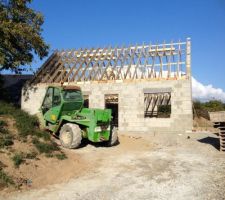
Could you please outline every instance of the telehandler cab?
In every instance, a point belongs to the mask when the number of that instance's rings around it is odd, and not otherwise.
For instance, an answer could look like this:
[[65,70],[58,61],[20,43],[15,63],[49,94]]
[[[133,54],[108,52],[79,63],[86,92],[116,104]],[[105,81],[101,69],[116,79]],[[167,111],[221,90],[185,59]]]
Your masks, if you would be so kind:
[[60,141],[62,146],[66,148],[76,148],[80,145],[82,138],[86,138],[90,141],[95,142],[106,142],[110,146],[114,145],[118,141],[117,129],[111,126],[111,122],[112,118],[110,109],[92,109],[83,107],[84,101],[82,93],[80,87],[74,86],[63,86],[59,87],[53,86],[49,86],[46,91],[46,93],[42,105],[40,109],[42,118],[41,122],[45,129],[51,131],[54,135],[59,136]]

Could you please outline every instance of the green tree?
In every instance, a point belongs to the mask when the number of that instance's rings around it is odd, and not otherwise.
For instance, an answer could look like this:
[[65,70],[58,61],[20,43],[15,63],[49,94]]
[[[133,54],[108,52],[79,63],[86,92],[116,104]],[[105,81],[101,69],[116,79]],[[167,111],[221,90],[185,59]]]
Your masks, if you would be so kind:
[[205,103],[198,101],[193,101],[193,113],[195,117],[202,117],[209,120],[209,116],[208,111],[205,107],[205,105],[204,107]]
[[211,100],[211,101],[204,103],[204,108],[209,111],[224,111],[224,103],[219,100]]
[[201,117],[208,119],[209,119],[209,117],[208,112],[223,111],[225,111],[225,103],[221,102],[223,101],[217,100],[211,100],[207,102],[193,101],[193,107],[194,115],[198,115],[196,116]]
[[23,65],[30,65],[33,60],[34,54],[37,54],[40,59],[44,58],[48,53],[49,46],[45,43],[41,35],[42,29],[41,27],[44,21],[44,19],[41,13],[37,12],[27,6],[33,1],[31,0],[0,0],[0,69],[10,69],[15,72],[18,73],[26,69]]

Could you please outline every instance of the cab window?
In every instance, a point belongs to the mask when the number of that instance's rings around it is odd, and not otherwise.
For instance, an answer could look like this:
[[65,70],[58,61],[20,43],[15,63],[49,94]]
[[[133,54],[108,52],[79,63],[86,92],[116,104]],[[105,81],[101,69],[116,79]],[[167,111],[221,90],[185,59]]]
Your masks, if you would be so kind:
[[82,101],[82,98],[81,91],[75,90],[67,90],[63,91],[63,99],[66,101]]
[[57,106],[61,104],[61,100],[60,89],[56,88],[54,88],[53,95],[53,102],[52,106],[55,107],[53,106]]
[[43,108],[48,110],[49,109],[52,107],[53,95],[53,88],[48,88],[48,90],[47,90],[45,98],[43,104]]

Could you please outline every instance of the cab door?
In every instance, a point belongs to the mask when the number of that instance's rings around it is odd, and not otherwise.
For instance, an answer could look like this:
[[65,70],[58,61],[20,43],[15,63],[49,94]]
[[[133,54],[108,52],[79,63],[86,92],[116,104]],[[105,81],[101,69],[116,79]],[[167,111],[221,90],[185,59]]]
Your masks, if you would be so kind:
[[45,120],[54,124],[55,123],[56,123],[59,117],[61,105],[61,97],[60,90],[59,88],[49,87],[46,93],[42,106],[42,112]]

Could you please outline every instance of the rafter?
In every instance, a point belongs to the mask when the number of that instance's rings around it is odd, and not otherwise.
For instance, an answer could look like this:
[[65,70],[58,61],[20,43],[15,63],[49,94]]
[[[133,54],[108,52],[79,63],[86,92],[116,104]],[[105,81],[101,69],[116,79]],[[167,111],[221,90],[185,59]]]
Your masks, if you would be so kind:
[[190,39],[185,42],[175,42],[167,43],[165,42],[161,44],[138,45],[126,47],[123,46],[119,48],[117,47],[113,48],[109,47],[105,48],[80,49],[76,50],[64,50],[56,52],[46,61],[37,73],[31,83],[40,83],[38,82],[46,83],[73,82],[98,81],[117,80],[154,79],[190,79]]

